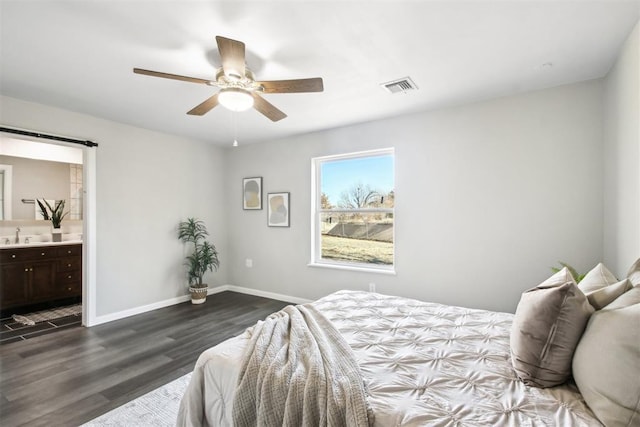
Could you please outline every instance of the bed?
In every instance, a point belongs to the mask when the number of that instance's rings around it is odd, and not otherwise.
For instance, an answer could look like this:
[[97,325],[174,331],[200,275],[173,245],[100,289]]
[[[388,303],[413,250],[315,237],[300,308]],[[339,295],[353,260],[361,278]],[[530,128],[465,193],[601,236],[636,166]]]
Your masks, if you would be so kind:
[[[329,295],[310,304],[325,316],[335,327],[351,348],[367,389],[369,410],[374,414],[369,421],[375,426],[485,426],[598,426],[602,425],[590,410],[573,382],[550,388],[538,388],[525,385],[516,375],[512,366],[510,352],[510,331],[514,314],[457,307],[374,293],[344,290]],[[233,405],[243,352],[250,336],[246,333],[222,343],[204,352],[198,359],[191,382],[183,398],[177,425],[231,426]]]

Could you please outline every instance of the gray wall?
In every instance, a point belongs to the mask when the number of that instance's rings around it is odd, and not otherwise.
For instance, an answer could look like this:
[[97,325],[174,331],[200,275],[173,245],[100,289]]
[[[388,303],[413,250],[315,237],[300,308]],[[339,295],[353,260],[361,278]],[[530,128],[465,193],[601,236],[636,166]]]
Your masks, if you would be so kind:
[[176,238],[178,222],[188,216],[196,216],[205,221],[216,245],[221,253],[221,267],[218,273],[205,275],[205,280],[212,286],[228,283],[227,270],[229,255],[226,247],[227,237],[223,207],[225,197],[224,150],[207,143],[155,132],[90,116],[6,97],[0,97],[4,125],[90,139],[100,144],[96,149],[97,228],[95,237],[97,259],[96,274],[96,315],[101,316],[133,309],[187,294],[183,246]]
[[605,173],[604,222],[604,263],[619,277],[625,277],[630,266],[640,255],[640,76],[640,22],[632,32],[624,45],[614,66],[605,79],[604,166]]
[[[370,282],[377,283],[377,291],[458,305],[514,311],[521,292],[549,276],[551,267],[561,259],[584,271],[602,259],[603,224],[602,189],[602,81],[593,81],[460,107],[405,116],[233,149],[228,156],[229,220],[229,280],[235,285],[310,299],[314,299],[339,289],[367,289]],[[396,147],[396,276],[310,267],[310,158],[384,147]],[[264,192],[291,191],[291,228],[267,228],[266,211],[241,211],[241,178],[262,175]],[[246,258],[253,259],[253,268],[245,267]]]

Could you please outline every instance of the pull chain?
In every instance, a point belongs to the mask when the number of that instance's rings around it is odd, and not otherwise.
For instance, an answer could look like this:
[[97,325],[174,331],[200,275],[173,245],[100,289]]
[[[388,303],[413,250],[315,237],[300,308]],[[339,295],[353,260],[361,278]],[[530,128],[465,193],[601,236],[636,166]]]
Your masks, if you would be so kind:
[[233,130],[234,134],[233,147],[237,147],[238,146],[237,135],[237,121],[236,112],[232,111],[232,122]]

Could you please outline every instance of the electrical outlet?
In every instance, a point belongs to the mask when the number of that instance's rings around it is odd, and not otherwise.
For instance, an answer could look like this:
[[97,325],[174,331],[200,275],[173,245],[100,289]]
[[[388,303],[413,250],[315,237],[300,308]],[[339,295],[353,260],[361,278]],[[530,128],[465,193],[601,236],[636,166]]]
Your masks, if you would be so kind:
[[369,283],[369,292],[371,292],[375,293],[376,291],[376,284],[372,282],[373,283]]
[[252,259],[247,258],[245,261],[245,264],[247,268],[251,268],[253,267],[253,263]]

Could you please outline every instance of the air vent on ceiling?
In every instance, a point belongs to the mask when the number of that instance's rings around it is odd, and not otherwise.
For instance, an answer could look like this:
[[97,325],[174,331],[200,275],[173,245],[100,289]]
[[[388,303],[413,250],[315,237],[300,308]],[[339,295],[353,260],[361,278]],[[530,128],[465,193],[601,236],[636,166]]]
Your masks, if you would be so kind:
[[405,77],[400,79],[380,84],[384,89],[391,93],[400,93],[410,91],[417,90],[418,88],[414,82],[412,81],[410,77]]

